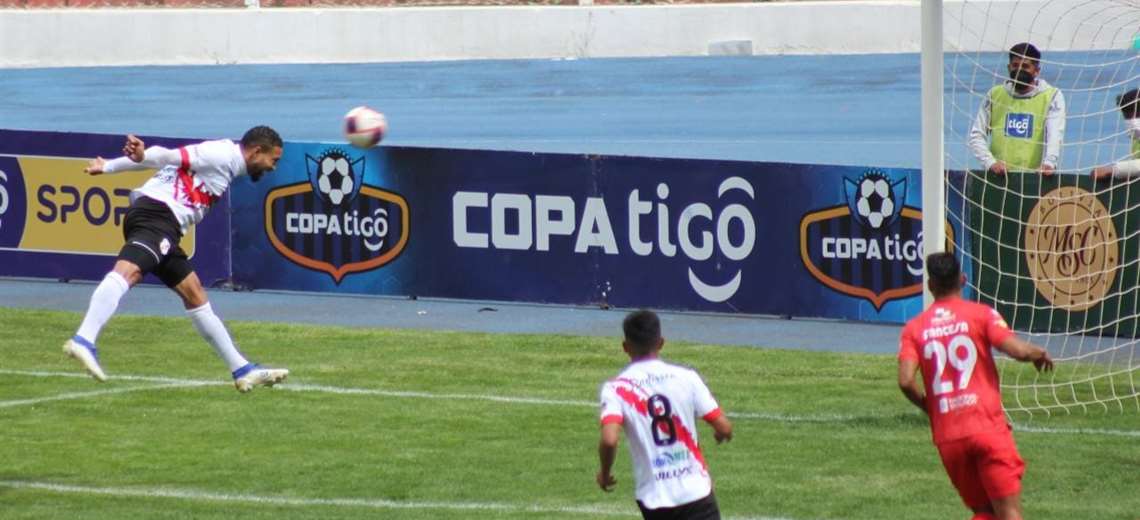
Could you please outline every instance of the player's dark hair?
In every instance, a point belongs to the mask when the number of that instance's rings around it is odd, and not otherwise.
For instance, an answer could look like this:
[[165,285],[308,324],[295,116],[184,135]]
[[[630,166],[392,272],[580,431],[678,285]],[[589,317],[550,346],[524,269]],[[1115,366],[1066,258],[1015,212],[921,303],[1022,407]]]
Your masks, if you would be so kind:
[[1009,50],[1009,61],[1011,62],[1016,58],[1023,58],[1031,60],[1035,64],[1039,64],[1041,57],[1040,51],[1033,45],[1027,42],[1023,42],[1014,45]]
[[1125,119],[1134,119],[1140,116],[1140,89],[1132,89],[1122,94],[1117,97],[1117,104],[1120,108]]
[[267,126],[261,125],[248,129],[241,139],[240,143],[243,149],[260,148],[258,149],[269,150],[275,147],[283,147],[283,142],[280,136],[275,130]]
[[937,297],[952,293],[960,287],[961,273],[960,265],[954,254],[947,252],[939,252],[928,255],[925,260],[927,272],[930,280],[929,284],[932,294]]
[[661,334],[661,327],[659,318],[654,312],[647,310],[638,310],[627,315],[623,322],[623,329],[626,345],[637,355],[648,355],[660,344]]

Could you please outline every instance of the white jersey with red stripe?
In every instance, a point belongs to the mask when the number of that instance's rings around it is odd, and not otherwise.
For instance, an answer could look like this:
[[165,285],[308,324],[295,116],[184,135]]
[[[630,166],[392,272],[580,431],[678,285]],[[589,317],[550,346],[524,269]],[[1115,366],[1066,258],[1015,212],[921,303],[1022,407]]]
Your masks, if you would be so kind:
[[142,186],[133,191],[131,197],[132,202],[143,195],[167,205],[179,223],[183,234],[192,226],[201,222],[208,210],[225,192],[235,178],[247,173],[244,156],[239,145],[230,140],[214,140],[186,146],[174,150],[153,146],[146,149],[145,158],[141,163],[135,163],[125,156],[107,162],[104,167],[104,173],[143,168],[158,167],[158,171]]
[[671,364],[658,359],[650,359],[631,363],[615,378],[603,384],[601,390],[601,423],[621,423],[629,442],[636,487],[636,498],[647,508],[654,509],[684,505],[708,496],[713,488],[707,465],[698,443],[696,421],[698,417],[711,421],[722,415],[719,406],[696,370]]

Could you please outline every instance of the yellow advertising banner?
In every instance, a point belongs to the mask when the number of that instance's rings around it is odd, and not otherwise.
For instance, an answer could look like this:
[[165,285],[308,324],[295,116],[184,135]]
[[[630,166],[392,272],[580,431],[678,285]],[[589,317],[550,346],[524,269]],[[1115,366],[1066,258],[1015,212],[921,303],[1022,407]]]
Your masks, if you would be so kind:
[[[153,174],[154,170],[148,170],[93,176],[83,173],[88,159],[19,156],[18,160],[25,184],[26,210],[24,230],[17,249],[28,251],[93,254],[115,256],[123,245],[122,225],[130,202],[130,191],[144,184]],[[192,227],[179,243],[189,256],[193,257],[195,249],[194,231]]]

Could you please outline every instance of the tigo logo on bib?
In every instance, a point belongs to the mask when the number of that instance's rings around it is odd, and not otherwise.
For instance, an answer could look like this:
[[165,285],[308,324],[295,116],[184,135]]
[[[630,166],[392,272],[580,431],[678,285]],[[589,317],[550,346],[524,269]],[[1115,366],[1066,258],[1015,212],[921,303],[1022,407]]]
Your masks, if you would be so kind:
[[1006,116],[1005,131],[1005,136],[1028,139],[1033,135],[1033,115],[1026,113],[1008,113]]

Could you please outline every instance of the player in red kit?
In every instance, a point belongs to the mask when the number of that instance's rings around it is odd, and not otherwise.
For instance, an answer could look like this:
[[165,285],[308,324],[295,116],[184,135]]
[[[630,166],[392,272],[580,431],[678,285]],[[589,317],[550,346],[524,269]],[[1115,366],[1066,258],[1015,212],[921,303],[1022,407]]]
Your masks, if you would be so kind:
[[[1024,463],[1018,453],[1002,406],[998,376],[992,347],[1019,361],[1032,362],[1039,371],[1053,369],[1053,362],[1044,349],[1017,338],[997,311],[985,305],[961,299],[961,290],[964,280],[958,261],[952,253],[935,253],[926,258],[930,289],[936,300],[929,308],[906,324],[900,338],[898,385],[907,398],[929,416],[934,441],[949,477],[964,502],[974,513],[973,520],[1021,520],[1020,494]],[[916,374],[920,369],[924,384],[918,385]]]

